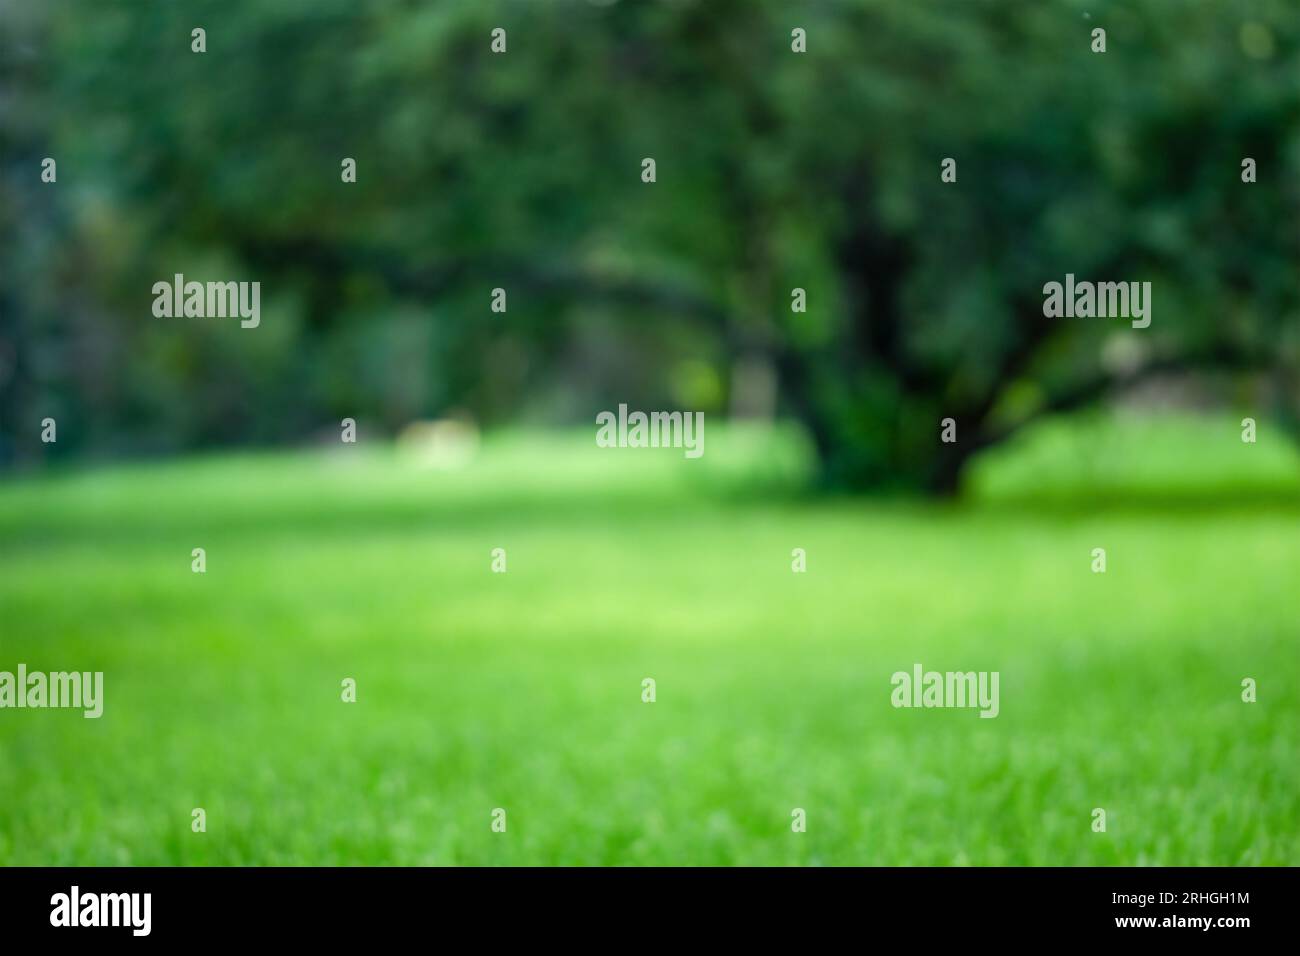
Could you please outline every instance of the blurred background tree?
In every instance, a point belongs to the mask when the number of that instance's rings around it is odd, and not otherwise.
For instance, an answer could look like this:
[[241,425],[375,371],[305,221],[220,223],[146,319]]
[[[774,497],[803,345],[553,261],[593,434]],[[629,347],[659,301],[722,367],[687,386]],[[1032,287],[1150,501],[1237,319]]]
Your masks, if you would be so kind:
[[[826,484],[954,491],[969,457],[1047,413],[1072,409],[1161,375],[1195,382],[1196,394],[1245,405],[1295,428],[1299,411],[1300,13],[1284,0],[1232,4],[1003,2],[456,2],[98,3],[0,3],[0,229],[0,462],[10,466],[61,456],[167,453],[210,446],[295,442],[350,415],[391,433],[411,420],[458,412],[490,425],[584,423],[616,404],[798,419],[812,437]],[[151,285],[180,271],[189,279],[260,280],[264,318],[256,332],[222,320],[153,318]],[[1070,272],[1080,280],[1152,282],[1152,324],[1042,317],[1042,286]],[[61,421],[57,446],[40,445],[39,421],[48,414]],[[58,184],[39,181],[44,156],[58,159]],[[958,443],[938,441],[943,417],[957,420]],[[207,30],[207,53],[190,52],[192,28]],[[357,160],[357,183],[340,182],[343,158]],[[491,52],[493,28],[507,30],[507,53]],[[1257,161],[1258,183],[1242,183],[1243,158]],[[792,29],[807,31],[807,53],[791,52]],[[1093,28],[1107,30],[1107,52],[1091,52]],[[656,159],[657,182],[641,182],[643,158]],[[491,311],[492,289],[506,289],[508,311]],[[806,290],[807,312],[791,311],[793,288]],[[946,157],[956,160],[957,182],[939,179]]]

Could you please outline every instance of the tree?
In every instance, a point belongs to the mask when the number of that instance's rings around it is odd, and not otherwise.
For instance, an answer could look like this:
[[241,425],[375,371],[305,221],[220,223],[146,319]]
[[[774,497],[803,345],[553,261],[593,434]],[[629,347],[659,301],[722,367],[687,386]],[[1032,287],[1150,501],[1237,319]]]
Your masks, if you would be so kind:
[[[88,11],[93,32],[51,15],[44,23],[48,85],[23,84],[48,118],[45,141],[58,143],[100,198],[87,210],[83,192],[59,190],[68,225],[54,247],[79,250],[92,265],[52,295],[97,303],[128,367],[96,391],[105,433],[166,428],[177,447],[244,438],[283,438],[328,415],[366,413],[394,426],[415,415],[463,406],[490,423],[544,404],[583,417],[615,400],[673,402],[672,367],[689,358],[710,364],[724,382],[740,359],[776,369],[783,408],[808,426],[830,484],[955,489],[968,458],[1045,413],[1078,406],[1159,371],[1267,375],[1278,383],[1276,413],[1297,420],[1297,333],[1296,129],[1300,17],[1280,7],[1247,22],[1233,8],[1152,0],[1138,8],[1101,5],[1089,19],[1065,4],[840,3],[803,6],[722,0],[693,4],[369,4],[323,0],[307,12],[293,5]],[[153,327],[134,320],[142,285],[199,265],[262,276],[282,311],[272,337]],[[1085,281],[1151,281],[1152,326],[1043,316],[1043,286],[1070,273]],[[193,55],[182,38],[211,10],[207,55]],[[510,289],[508,313],[488,311],[489,291]],[[1090,30],[1104,21],[1108,52],[1092,53]],[[357,159],[357,182],[340,183],[339,160]],[[84,398],[89,386],[67,379],[48,386]],[[1242,157],[1257,161],[1258,183],[1241,182]],[[943,418],[957,421],[957,443],[938,440]],[[495,27],[508,29],[508,53],[491,51]],[[792,28],[806,31],[807,53],[791,50]],[[643,158],[656,159],[656,182],[640,180]],[[807,290],[807,311],[790,309],[794,287]],[[944,158],[955,160],[956,182],[940,177]],[[53,253],[35,275],[58,276]]]

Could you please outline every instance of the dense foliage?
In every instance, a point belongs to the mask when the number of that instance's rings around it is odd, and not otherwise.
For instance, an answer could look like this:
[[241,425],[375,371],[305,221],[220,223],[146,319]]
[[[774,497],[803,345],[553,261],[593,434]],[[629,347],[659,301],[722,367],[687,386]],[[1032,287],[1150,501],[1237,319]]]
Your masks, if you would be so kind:
[[[761,413],[774,404],[809,427],[829,482],[951,489],[967,457],[1046,411],[1074,407],[1156,373],[1196,373],[1198,384],[1292,425],[1300,405],[1297,264],[1300,260],[1300,14],[1284,0],[1224,4],[1005,2],[405,2],[87,3],[0,5],[0,231],[0,460],[298,440],[349,415],[389,432],[411,419],[462,411],[485,423],[582,421],[617,404]],[[261,281],[265,317],[256,331],[225,321],[155,319],[149,288],[173,276]],[[1070,273],[1087,280],[1152,282],[1152,323],[1043,317],[1043,285]],[[49,414],[61,422],[58,446],[41,446],[38,422]],[[57,184],[39,181],[44,156],[58,159]],[[938,441],[943,417],[957,420],[957,444]],[[342,158],[356,158],[357,183],[341,183]],[[206,29],[207,53],[191,52],[192,28]],[[492,289],[507,290],[508,311],[490,311]],[[490,50],[493,28],[506,29],[507,53]],[[941,182],[941,161],[956,159],[956,183]],[[807,53],[792,52],[792,29],[806,30]],[[791,311],[793,288],[806,290],[807,312]],[[643,158],[656,159],[656,182],[642,182]],[[1258,182],[1241,181],[1245,157],[1256,161]],[[1095,28],[1106,29],[1107,52],[1092,51]]]

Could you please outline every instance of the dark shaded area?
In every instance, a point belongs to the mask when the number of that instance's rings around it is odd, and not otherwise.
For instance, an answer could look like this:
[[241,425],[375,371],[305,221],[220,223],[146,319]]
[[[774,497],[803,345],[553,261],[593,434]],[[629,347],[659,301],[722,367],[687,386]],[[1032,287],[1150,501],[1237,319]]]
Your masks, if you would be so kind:
[[[482,3],[478,2],[86,3],[0,5],[0,464],[13,467],[60,456],[155,454],[222,445],[296,443],[351,416],[388,433],[417,418],[466,413],[481,422],[573,423],[618,405],[793,415],[810,431],[827,486],[955,490],[969,458],[1047,413],[1081,407],[1156,375],[1194,376],[1209,399],[1247,405],[1294,428],[1300,408],[1300,328],[1295,265],[1300,261],[1300,16],[1290,4],[940,3]],[[246,331],[234,319],[153,317],[151,286],[178,273],[189,279],[262,282],[262,326]],[[1138,330],[1122,319],[1045,319],[1042,286],[1069,274],[1082,281],[1152,282],[1152,326]],[[774,410],[741,401],[741,369],[768,369],[777,384]],[[58,420],[58,444],[41,444],[40,421]],[[57,159],[58,183],[41,183],[41,159]],[[957,421],[958,442],[939,442],[941,419]],[[357,183],[340,182],[342,158],[356,158]],[[507,53],[491,52],[491,30],[507,30]],[[807,31],[807,53],[791,52],[791,29]],[[641,182],[642,158],[657,160],[657,182]],[[492,289],[507,290],[508,311],[491,312]],[[205,28],[207,53],[191,52],[193,28]],[[957,182],[940,181],[944,158],[957,160]],[[1258,183],[1242,182],[1243,158],[1258,164]],[[792,289],[806,290],[807,312],[791,311]],[[1105,54],[1091,51],[1095,27],[1107,30]]]

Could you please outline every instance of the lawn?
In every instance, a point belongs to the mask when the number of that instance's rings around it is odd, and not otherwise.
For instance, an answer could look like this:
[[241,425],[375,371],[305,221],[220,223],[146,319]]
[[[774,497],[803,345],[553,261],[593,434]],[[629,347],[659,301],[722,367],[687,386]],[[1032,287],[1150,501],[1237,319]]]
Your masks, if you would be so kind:
[[[797,441],[717,428],[698,462],[672,450],[596,449],[589,434],[500,433],[464,468],[437,470],[392,447],[219,456],[109,467],[0,482],[0,670],[103,670],[104,717],[93,721],[72,710],[0,710],[0,864],[293,864],[1300,864],[1300,470],[1290,447],[1242,445],[1230,422],[1113,426],[1101,466],[1069,457],[1098,444],[1088,425],[1040,432],[980,465],[962,505],[820,497],[800,493],[806,467]],[[927,669],[1000,672],[1000,713],[892,708],[890,676],[919,662]],[[1242,678],[1258,680],[1258,703],[1241,701]],[[806,549],[807,573],[791,572],[791,549]],[[1107,549],[1107,573],[1091,572],[1094,547]],[[206,549],[207,573],[191,573],[194,547]],[[807,832],[791,832],[791,809],[806,810]],[[492,549],[506,549],[507,573],[492,573]],[[342,679],[356,679],[357,702],[341,701]],[[206,809],[207,832],[191,832],[194,807]],[[1093,832],[1093,808],[1107,810],[1107,832]],[[506,832],[492,831],[493,808],[506,809]],[[642,679],[656,680],[656,701],[642,702]]]

